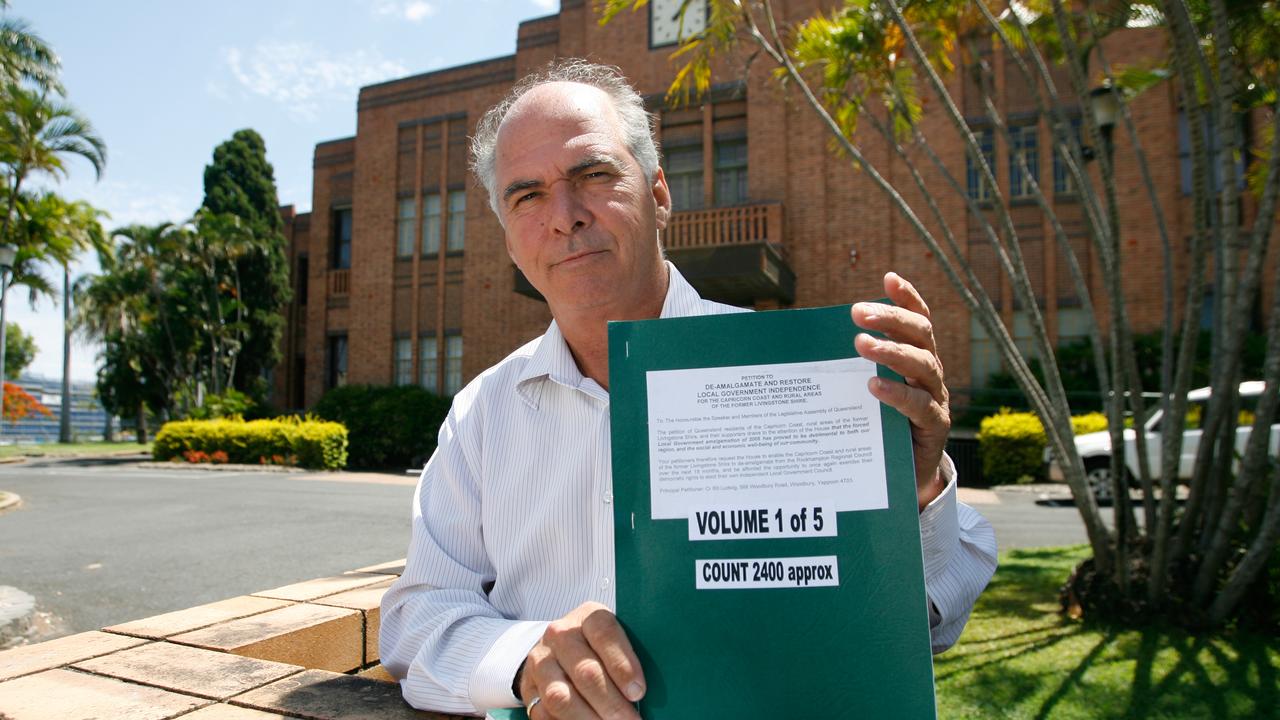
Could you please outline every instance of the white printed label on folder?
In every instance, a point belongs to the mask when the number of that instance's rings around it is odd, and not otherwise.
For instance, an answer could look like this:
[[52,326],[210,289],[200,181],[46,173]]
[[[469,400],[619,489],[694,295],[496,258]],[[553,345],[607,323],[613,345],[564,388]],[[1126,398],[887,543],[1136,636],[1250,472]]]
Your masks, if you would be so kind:
[[766,506],[734,507],[694,507],[689,509],[689,541],[813,537],[837,537],[837,514],[829,501],[818,504],[806,505],[794,503],[785,503]]
[[829,361],[657,371],[647,372],[651,512],[654,519],[689,519],[692,508],[770,508],[817,505],[839,512],[888,508],[888,501],[880,405],[866,386],[877,366],[864,358],[849,358]]
[[779,558],[695,560],[696,588],[700,590],[731,589],[752,589],[834,587],[839,585],[838,560],[837,556],[815,556]]

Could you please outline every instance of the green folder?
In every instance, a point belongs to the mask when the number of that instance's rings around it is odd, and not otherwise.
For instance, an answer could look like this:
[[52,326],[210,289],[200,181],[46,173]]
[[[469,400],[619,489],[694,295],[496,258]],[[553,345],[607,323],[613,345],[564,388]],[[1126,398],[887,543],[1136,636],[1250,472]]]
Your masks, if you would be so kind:
[[[852,341],[857,332],[847,306],[609,323],[609,342],[617,612],[644,667],[648,695],[638,704],[642,717],[675,720],[686,718],[936,718],[933,671],[909,424],[901,414],[879,403],[888,508],[838,513],[838,536],[692,541],[687,519],[652,519],[647,373],[658,371],[818,362],[858,357]],[[838,559],[838,586],[698,590],[694,583],[698,560],[831,557]],[[900,380],[892,371],[876,365],[878,375]]]

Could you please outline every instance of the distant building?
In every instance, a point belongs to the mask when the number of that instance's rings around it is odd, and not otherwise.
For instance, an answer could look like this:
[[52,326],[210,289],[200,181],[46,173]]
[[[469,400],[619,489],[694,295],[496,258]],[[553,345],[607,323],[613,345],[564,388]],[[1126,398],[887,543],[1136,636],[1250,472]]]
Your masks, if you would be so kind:
[[[62,394],[60,378],[48,378],[24,375],[14,382],[50,411],[49,417],[37,412],[17,421],[4,421],[0,431],[0,441],[7,443],[32,443],[55,442],[59,439]],[[107,416],[96,394],[96,383],[89,381],[74,381],[71,385],[72,392],[71,413],[73,440],[78,441],[94,441],[103,439]],[[120,425],[116,422],[117,431]]]
[[[980,385],[1000,364],[993,345],[958,299],[931,255],[883,194],[832,149],[830,137],[796,92],[779,88],[764,60],[723,59],[710,94],[696,107],[666,108],[661,100],[674,75],[672,31],[652,9],[624,13],[602,28],[586,0],[562,0],[560,12],[520,24],[513,55],[366,86],[359,92],[357,134],[316,145],[311,214],[284,209],[295,293],[273,389],[278,406],[308,408],[329,388],[345,383],[417,384],[448,394],[548,326],[550,312],[508,258],[500,226],[467,170],[468,139],[482,113],[499,100],[517,79],[558,56],[578,56],[616,65],[647,95],[660,119],[661,144],[676,211],[662,240],[670,258],[705,296],[758,309],[826,305],[880,297],[882,273],[896,269],[923,290],[934,311],[935,331],[952,388]],[[995,69],[997,99],[1014,131],[1012,148],[987,123],[976,88],[958,72],[949,81],[1008,198],[1036,297],[1057,342],[1083,337],[1092,319],[1083,312],[1046,216],[1032,198],[1019,155],[1051,198],[1097,298],[1104,295],[1076,191],[1052,145],[1048,120],[1038,115],[1010,60],[998,48],[985,55]],[[1179,288],[1186,269],[1185,242],[1191,229],[1188,138],[1173,87],[1162,87],[1141,97],[1132,108],[1151,162],[1174,241]],[[1128,139],[1118,130],[1115,144],[1124,227],[1126,287],[1138,331],[1157,329],[1162,313],[1159,237]],[[1017,306],[981,228],[935,172],[927,171],[957,242],[971,260],[1020,342],[1029,347],[1027,314]],[[992,196],[934,103],[922,123],[944,163],[979,203],[988,206]],[[1124,30],[1122,42],[1108,42],[1109,59],[1118,65],[1164,52],[1163,29]],[[903,188],[912,184],[904,166],[884,143],[863,135],[868,160]],[[784,4],[791,19],[811,15],[820,3],[800,0]],[[1067,113],[1080,115],[1079,101],[1066,100]],[[1069,88],[1064,72],[1057,74],[1059,88]]]

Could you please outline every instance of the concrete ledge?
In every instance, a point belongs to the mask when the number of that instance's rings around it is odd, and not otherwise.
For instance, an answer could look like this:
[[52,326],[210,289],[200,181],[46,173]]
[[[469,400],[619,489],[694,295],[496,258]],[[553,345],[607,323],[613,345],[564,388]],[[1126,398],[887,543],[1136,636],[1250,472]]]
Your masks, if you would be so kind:
[[133,720],[166,720],[180,716],[185,720],[344,720],[387,719],[447,720],[457,717],[413,710],[405,703],[393,678],[380,666],[377,641],[381,597],[403,569],[403,559],[113,626],[105,629],[0,652],[0,718],[11,720],[126,718]]
[[457,716],[422,713],[407,706],[401,697],[398,686],[359,677],[314,670],[308,670],[299,674],[271,684],[233,699],[231,703],[256,709],[312,718],[378,718],[382,720],[417,720],[424,717],[453,720]]
[[170,641],[243,656],[316,668],[342,673],[359,669],[364,661],[363,624],[360,612],[338,608],[306,604],[298,604],[171,637]]
[[210,626],[215,624],[245,617],[287,606],[292,603],[281,600],[248,596],[243,596],[108,627],[104,631],[155,639],[160,639]]
[[0,653],[0,681],[59,667],[143,644],[145,640],[92,631],[16,648]]
[[0,715],[13,720],[45,720],[56,718],[63,720],[87,720],[101,718],[127,718],[131,720],[167,720],[209,703],[200,698],[67,669],[53,669],[0,684]]

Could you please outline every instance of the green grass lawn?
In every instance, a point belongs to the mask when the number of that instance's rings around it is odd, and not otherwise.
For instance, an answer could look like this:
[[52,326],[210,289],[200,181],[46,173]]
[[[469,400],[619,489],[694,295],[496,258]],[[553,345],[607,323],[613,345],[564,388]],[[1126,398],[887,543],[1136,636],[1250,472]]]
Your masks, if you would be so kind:
[[0,447],[0,458],[9,458],[18,456],[35,457],[66,455],[119,454],[150,452],[150,444],[142,445],[135,442],[85,442],[81,443],[61,444],[55,443],[4,445]]
[[1280,718],[1280,639],[1240,633],[1204,639],[1177,629],[1157,628],[1127,629],[1067,620],[1058,613],[1057,590],[1075,564],[1089,554],[1086,546],[1017,550],[1001,554],[999,571],[978,603],[959,644],[935,660],[940,718],[1017,718],[1053,720],[1114,718],[1171,719]]

